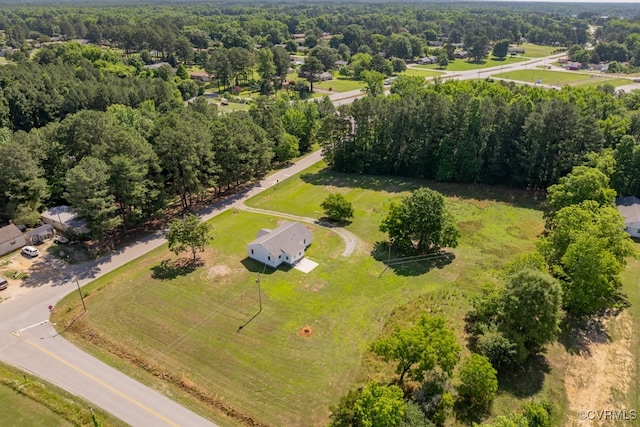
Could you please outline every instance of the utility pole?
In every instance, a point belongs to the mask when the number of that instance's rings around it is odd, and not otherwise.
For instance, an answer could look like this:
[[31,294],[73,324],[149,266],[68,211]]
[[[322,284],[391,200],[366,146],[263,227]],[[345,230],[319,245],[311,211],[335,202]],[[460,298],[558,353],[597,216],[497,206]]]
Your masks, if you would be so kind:
[[259,314],[262,310],[261,291],[260,275],[259,271],[258,273],[257,279],[256,281],[258,285],[259,306]]
[[75,279],[77,286],[78,291],[81,299],[84,311],[85,312],[87,311],[86,306],[84,300],[83,294],[82,294],[80,286],[77,278],[75,278]]

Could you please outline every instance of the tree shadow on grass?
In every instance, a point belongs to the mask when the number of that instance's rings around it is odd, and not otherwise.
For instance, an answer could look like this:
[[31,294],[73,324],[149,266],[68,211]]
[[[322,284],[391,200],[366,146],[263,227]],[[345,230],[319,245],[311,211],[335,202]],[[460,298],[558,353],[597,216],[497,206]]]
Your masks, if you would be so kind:
[[558,339],[558,341],[565,349],[569,354],[591,357],[591,346],[594,344],[604,344],[611,341],[611,337],[607,331],[602,318],[573,318],[569,317],[562,323],[562,331]]
[[378,261],[382,262],[386,265],[385,269],[392,269],[397,275],[404,276],[416,276],[424,274],[435,268],[441,269],[452,263],[455,258],[455,254],[449,252],[441,251],[429,254],[420,254],[416,252],[400,252],[393,248],[389,249],[389,243],[380,241],[375,243],[371,255]]
[[280,270],[286,272],[290,271],[293,267],[287,264],[282,264],[275,268],[269,266],[256,260],[247,257],[240,262],[248,271],[253,273],[268,274],[273,274],[275,271]]
[[518,207],[541,209],[546,201],[546,196],[544,192],[532,190],[527,190],[500,185],[496,185],[465,183],[447,183],[424,179],[384,175],[373,175],[338,172],[326,168],[314,173],[305,173],[301,174],[301,180],[312,185],[341,187],[348,188],[358,188],[375,191],[385,191],[391,193],[407,192],[423,187],[427,187],[437,191],[448,197],[459,198],[465,200],[492,200],[509,204]]
[[506,392],[518,398],[527,398],[532,396],[539,392],[543,386],[546,374],[549,374],[551,369],[545,356],[541,354],[537,354],[529,357],[522,365],[505,368],[498,374],[499,390]]
[[467,425],[476,425],[483,421],[489,413],[489,409],[479,408],[474,408],[471,403],[464,399],[457,399],[454,405],[454,410],[455,418],[463,423]]
[[184,276],[189,274],[196,270],[199,267],[204,265],[203,261],[199,259],[185,258],[181,258],[173,261],[164,260],[158,265],[151,268],[152,272],[152,278],[162,280],[172,280],[180,276]]

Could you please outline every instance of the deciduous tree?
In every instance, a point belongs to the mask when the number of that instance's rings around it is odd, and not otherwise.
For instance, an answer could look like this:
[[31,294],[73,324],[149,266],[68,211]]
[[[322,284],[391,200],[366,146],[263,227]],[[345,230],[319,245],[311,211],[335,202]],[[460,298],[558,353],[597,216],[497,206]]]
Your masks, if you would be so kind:
[[352,218],[354,213],[352,205],[342,194],[336,193],[332,193],[320,204],[325,213],[326,217],[335,222],[341,222]]
[[388,233],[391,242],[403,249],[416,249],[420,252],[436,252],[443,247],[456,247],[460,233],[455,225],[452,215],[446,210],[444,197],[436,191],[426,188],[421,188],[412,192],[410,196],[403,198],[400,203],[392,202],[388,214],[383,220],[380,226],[380,231]]
[[197,215],[189,214],[182,219],[173,220],[170,224],[166,236],[168,243],[169,249],[177,255],[182,252],[190,248],[193,258],[191,259],[195,262],[197,258],[197,251],[203,252],[208,241],[213,238],[211,225],[201,221]]
[[442,318],[423,315],[413,327],[406,329],[397,329],[390,335],[376,341],[372,344],[372,350],[386,361],[398,361],[396,371],[399,375],[399,382],[402,383],[406,375],[415,380],[420,381],[431,371],[438,368],[447,375],[451,374],[459,358],[460,348],[452,331],[447,328]]
[[354,409],[355,415],[361,427],[393,427],[400,426],[404,416],[406,405],[403,399],[403,391],[398,387],[393,385],[389,386],[381,386],[374,382],[369,382],[363,389],[359,399],[355,402]]
[[457,387],[458,397],[466,408],[479,414],[483,414],[488,412],[496,396],[498,389],[497,371],[492,366],[486,357],[476,354],[472,354],[470,358],[464,363],[460,371],[459,375],[461,383]]

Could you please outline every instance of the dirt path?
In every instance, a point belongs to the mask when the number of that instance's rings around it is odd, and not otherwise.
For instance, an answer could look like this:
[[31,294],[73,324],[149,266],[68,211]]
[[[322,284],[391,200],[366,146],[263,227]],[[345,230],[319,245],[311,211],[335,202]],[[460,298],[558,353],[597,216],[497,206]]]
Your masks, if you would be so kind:
[[[574,356],[567,356],[565,378],[565,387],[569,404],[570,416],[567,426],[590,426],[611,425],[613,421],[603,419],[599,420],[597,413],[588,413],[580,417],[579,411],[598,411],[634,409],[625,407],[624,397],[629,391],[632,381],[635,376],[634,369],[635,358],[631,351],[631,340],[633,332],[633,322],[627,313],[624,312],[615,318],[607,319],[607,326],[612,327],[617,337],[612,341],[606,331],[598,330],[591,331],[582,338],[581,347],[585,350]],[[637,421],[626,421],[632,423]]]

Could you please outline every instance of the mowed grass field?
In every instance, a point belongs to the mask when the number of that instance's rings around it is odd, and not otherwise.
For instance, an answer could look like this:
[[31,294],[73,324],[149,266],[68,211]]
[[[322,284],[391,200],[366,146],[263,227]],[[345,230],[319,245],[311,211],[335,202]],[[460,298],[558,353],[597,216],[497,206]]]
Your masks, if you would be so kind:
[[411,68],[418,68],[445,71],[465,71],[488,68],[490,67],[503,66],[525,61],[527,58],[515,57],[507,57],[501,60],[501,59],[491,57],[483,61],[477,62],[472,62],[468,59],[457,59],[450,61],[447,67],[443,69],[437,64],[423,65],[417,65]]
[[593,79],[590,74],[579,72],[570,72],[556,71],[533,68],[531,69],[510,71],[492,75],[492,77],[521,81],[529,83],[536,83],[540,79],[542,84],[561,85],[583,82],[588,83]]
[[409,68],[403,72],[399,74],[404,75],[413,76],[430,77],[434,77],[444,75],[440,72],[430,69],[418,68],[423,66],[417,66]]
[[522,56],[530,58],[534,58],[550,56],[556,51],[564,48],[553,46],[538,45],[530,43],[525,43],[519,46],[524,48],[525,52]]
[[[328,423],[329,406],[352,387],[367,379],[373,365],[367,361],[369,343],[382,332],[394,312],[438,305],[463,344],[462,318],[468,306],[467,299],[516,255],[533,249],[535,237],[543,230],[542,213],[533,194],[505,188],[434,183],[425,181],[333,173],[320,164],[280,183],[249,201],[250,206],[319,218],[322,215],[320,204],[331,191],[343,193],[354,204],[355,216],[347,228],[360,238],[355,254],[343,258],[344,242],[332,231],[313,226],[313,242],[306,255],[320,265],[307,275],[293,269],[266,270],[259,277],[263,310],[259,313],[258,272],[264,267],[246,258],[246,246],[261,228],[275,228],[280,221],[277,217],[231,211],[212,219],[216,237],[201,256],[205,264],[195,269],[175,263],[176,257],[164,246],[83,288],[89,311],[75,321],[63,335],[122,370],[223,425],[237,425],[249,419],[273,425],[319,426]],[[451,259],[438,265],[406,264],[384,271],[385,266],[372,255],[376,242],[385,242],[385,235],[377,229],[391,202],[420,186],[429,186],[443,193],[463,235]],[[76,294],[71,294],[55,308],[53,319],[63,329],[82,311]],[[302,328],[311,327],[311,337],[300,336]],[[210,403],[202,405],[190,396],[197,395]],[[236,413],[231,418],[221,413]],[[534,393],[545,393],[544,387]]]
[[314,82],[314,88],[320,88],[326,90],[330,90],[334,92],[346,92],[361,89],[367,85],[362,81],[354,80],[341,77],[334,77],[334,79],[328,81],[318,82]]
[[627,85],[632,84],[632,80],[621,78],[599,76],[588,81],[574,84],[571,86],[584,88],[591,87],[595,87],[603,85],[611,85],[615,87]]

